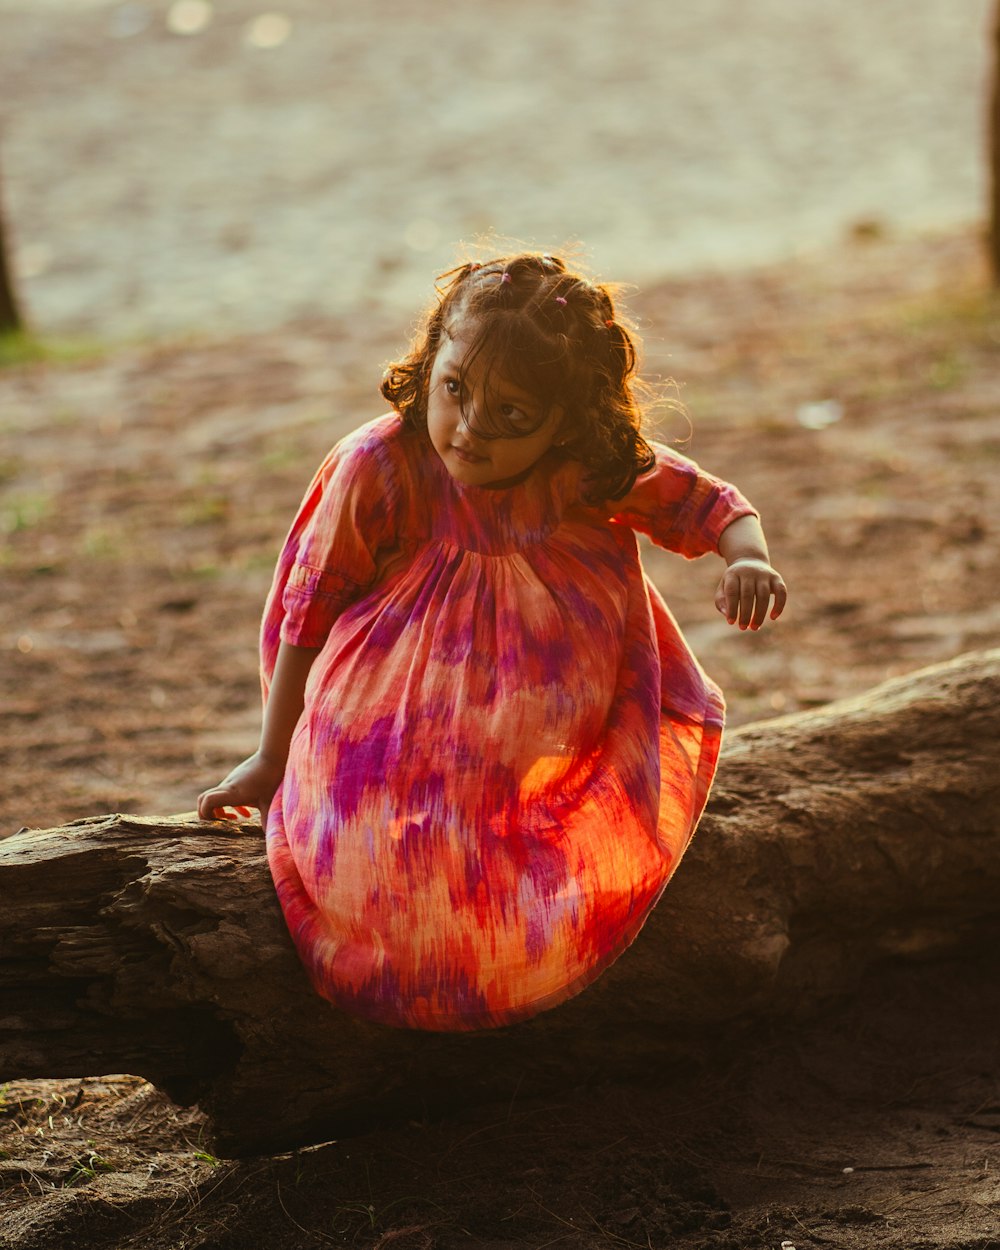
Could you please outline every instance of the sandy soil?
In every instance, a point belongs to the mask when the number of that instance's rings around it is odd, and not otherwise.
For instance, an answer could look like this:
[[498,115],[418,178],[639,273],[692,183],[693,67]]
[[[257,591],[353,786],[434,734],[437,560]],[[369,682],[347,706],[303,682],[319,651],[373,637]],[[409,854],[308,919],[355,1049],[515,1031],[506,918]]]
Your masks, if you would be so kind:
[[[7,438],[0,486],[5,528],[1,614],[8,776],[0,801],[0,827],[43,826],[107,810],[189,810],[200,787],[256,743],[258,723],[255,635],[278,544],[313,468],[333,440],[382,409],[377,387],[382,363],[401,347],[401,335],[373,319],[296,325],[273,334],[120,350],[78,363],[21,366],[0,372],[0,402]],[[997,527],[994,316],[971,235],[908,243],[874,242],[796,268],[675,282],[647,290],[635,310],[648,325],[649,375],[676,375],[692,425],[664,408],[652,423],[662,438],[693,435],[684,446],[712,470],[735,479],[758,505],[794,598],[780,628],[750,635],[729,629],[710,605],[718,575],[714,560],[687,563],[651,549],[646,561],[705,665],[727,690],[733,724],[810,706],[997,639],[1000,623],[993,587]],[[817,412],[841,418],[813,429]]]
[[[736,1043],[707,1040],[702,1061],[680,1071],[636,1072],[634,1085],[596,1083],[571,1097],[477,1110],[442,1124],[422,1123],[271,1159],[226,1162],[212,1157],[199,1110],[176,1108],[136,1076],[11,1082],[0,1106],[0,1239],[18,1250],[120,1246],[151,1248],[436,1247],[740,1247],[821,1246],[984,1250],[998,1244],[998,1124],[997,977],[971,953],[962,962],[876,970],[859,996],[795,1032],[776,1020]],[[258,716],[254,645],[259,607],[282,530],[319,454],[338,433],[377,410],[378,365],[399,343],[388,328],[335,319],[263,335],[125,349],[78,362],[26,364],[0,371],[5,447],[0,498],[5,534],[0,608],[3,788],[0,817],[7,830],[116,809],[148,812],[190,809],[196,792],[254,744]],[[776,556],[794,595],[781,626],[752,636],[728,630],[710,608],[717,568],[649,552],[649,564],[708,668],[726,686],[735,722],[809,706],[865,688],[885,676],[997,641],[996,560],[1000,309],[987,291],[976,238],[954,235],[900,242],[874,241],[793,267],[651,286],[635,306],[651,329],[650,370],[677,374],[695,429],[689,450],[761,502]]]

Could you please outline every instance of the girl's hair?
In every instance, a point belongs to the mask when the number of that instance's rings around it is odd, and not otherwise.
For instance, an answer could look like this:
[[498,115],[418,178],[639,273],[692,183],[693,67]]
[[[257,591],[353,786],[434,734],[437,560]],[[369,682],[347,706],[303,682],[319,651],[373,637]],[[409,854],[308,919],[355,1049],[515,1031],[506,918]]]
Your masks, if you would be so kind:
[[[537,398],[542,411],[535,429],[559,406],[565,414],[565,452],[582,463],[587,473],[586,496],[591,503],[620,498],[630,490],[639,474],[653,467],[655,457],[640,432],[642,411],[635,394],[637,355],[635,338],[617,316],[610,288],[569,271],[558,256],[522,253],[481,263],[469,262],[442,274],[436,282],[438,301],[424,317],[405,359],[388,366],[380,389],[409,428],[426,429],[429,383],[433,362],[446,335],[459,321],[471,344],[459,368],[463,392],[466,373],[473,361],[482,358],[488,379],[491,373]],[[489,412],[485,431],[478,423],[476,433],[485,438],[525,436],[524,425],[513,427],[495,412]]]

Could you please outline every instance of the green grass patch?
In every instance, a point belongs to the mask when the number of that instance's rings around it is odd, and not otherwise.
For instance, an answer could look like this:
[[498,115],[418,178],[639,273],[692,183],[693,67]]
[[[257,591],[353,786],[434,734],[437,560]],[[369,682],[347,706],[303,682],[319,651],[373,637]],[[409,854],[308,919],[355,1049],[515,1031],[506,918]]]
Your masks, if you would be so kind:
[[53,508],[53,500],[51,496],[37,492],[16,495],[5,501],[0,509],[0,532],[10,536],[32,529],[47,519],[51,515]]
[[34,363],[63,364],[72,364],[103,359],[111,349],[109,345],[98,340],[85,338],[45,338],[27,331],[0,335],[0,368],[11,367]]
[[80,553],[90,559],[102,561],[120,561],[125,559],[134,548],[134,534],[128,532],[122,527],[97,524],[87,527],[83,532],[79,545]]
[[929,334],[971,343],[982,342],[1000,343],[1000,293],[984,288],[929,293],[902,301],[885,309],[885,324],[887,329],[897,328],[915,336],[922,337]]
[[189,503],[180,510],[179,519],[183,526],[196,526],[216,524],[227,520],[231,512],[231,502],[225,495],[206,495]]
[[[117,1170],[115,1165],[92,1150],[92,1151],[74,1161],[63,1183],[65,1187],[71,1187],[76,1184],[94,1179],[99,1173]],[[92,1146],[92,1142],[87,1143]]]
[[944,390],[955,386],[963,381],[967,373],[967,364],[956,350],[944,350],[929,366],[926,372],[926,379],[929,385],[937,390]]

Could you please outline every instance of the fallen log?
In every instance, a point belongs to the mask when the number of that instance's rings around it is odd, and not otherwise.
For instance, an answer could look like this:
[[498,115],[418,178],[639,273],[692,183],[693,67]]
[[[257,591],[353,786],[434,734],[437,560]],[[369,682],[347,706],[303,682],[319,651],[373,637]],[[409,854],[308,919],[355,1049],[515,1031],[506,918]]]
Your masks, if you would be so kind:
[[577,1084],[595,1073],[641,1073],[763,1014],[800,1015],[853,988],[870,965],[886,959],[926,958],[957,945],[994,940],[1000,931],[1000,843],[997,833],[1000,786],[1000,649],[971,655],[888,682],[860,697],[731,732],[710,804],[684,864],[633,946],[600,980],[573,1001],[517,1027],[480,1034],[429,1034],[385,1028],[348,1017],[314,994],[294,953],[271,885],[259,825],[115,815],[81,820],[54,830],[24,830],[0,842],[0,1079],[130,1073],[146,1077],[182,1105],[198,1102],[210,1118],[218,1153],[272,1152],[470,1103]]

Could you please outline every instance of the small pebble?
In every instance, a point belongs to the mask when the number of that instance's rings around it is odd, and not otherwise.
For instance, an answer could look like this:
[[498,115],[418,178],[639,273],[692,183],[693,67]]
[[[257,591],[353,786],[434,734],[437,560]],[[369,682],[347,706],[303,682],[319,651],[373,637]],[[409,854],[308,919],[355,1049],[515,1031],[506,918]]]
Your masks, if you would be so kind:
[[820,430],[841,420],[844,414],[843,404],[834,399],[805,403],[799,406],[796,413],[797,422],[806,429]]
[[842,1170],[843,1174],[850,1174],[854,1172],[854,1167],[844,1167]]

